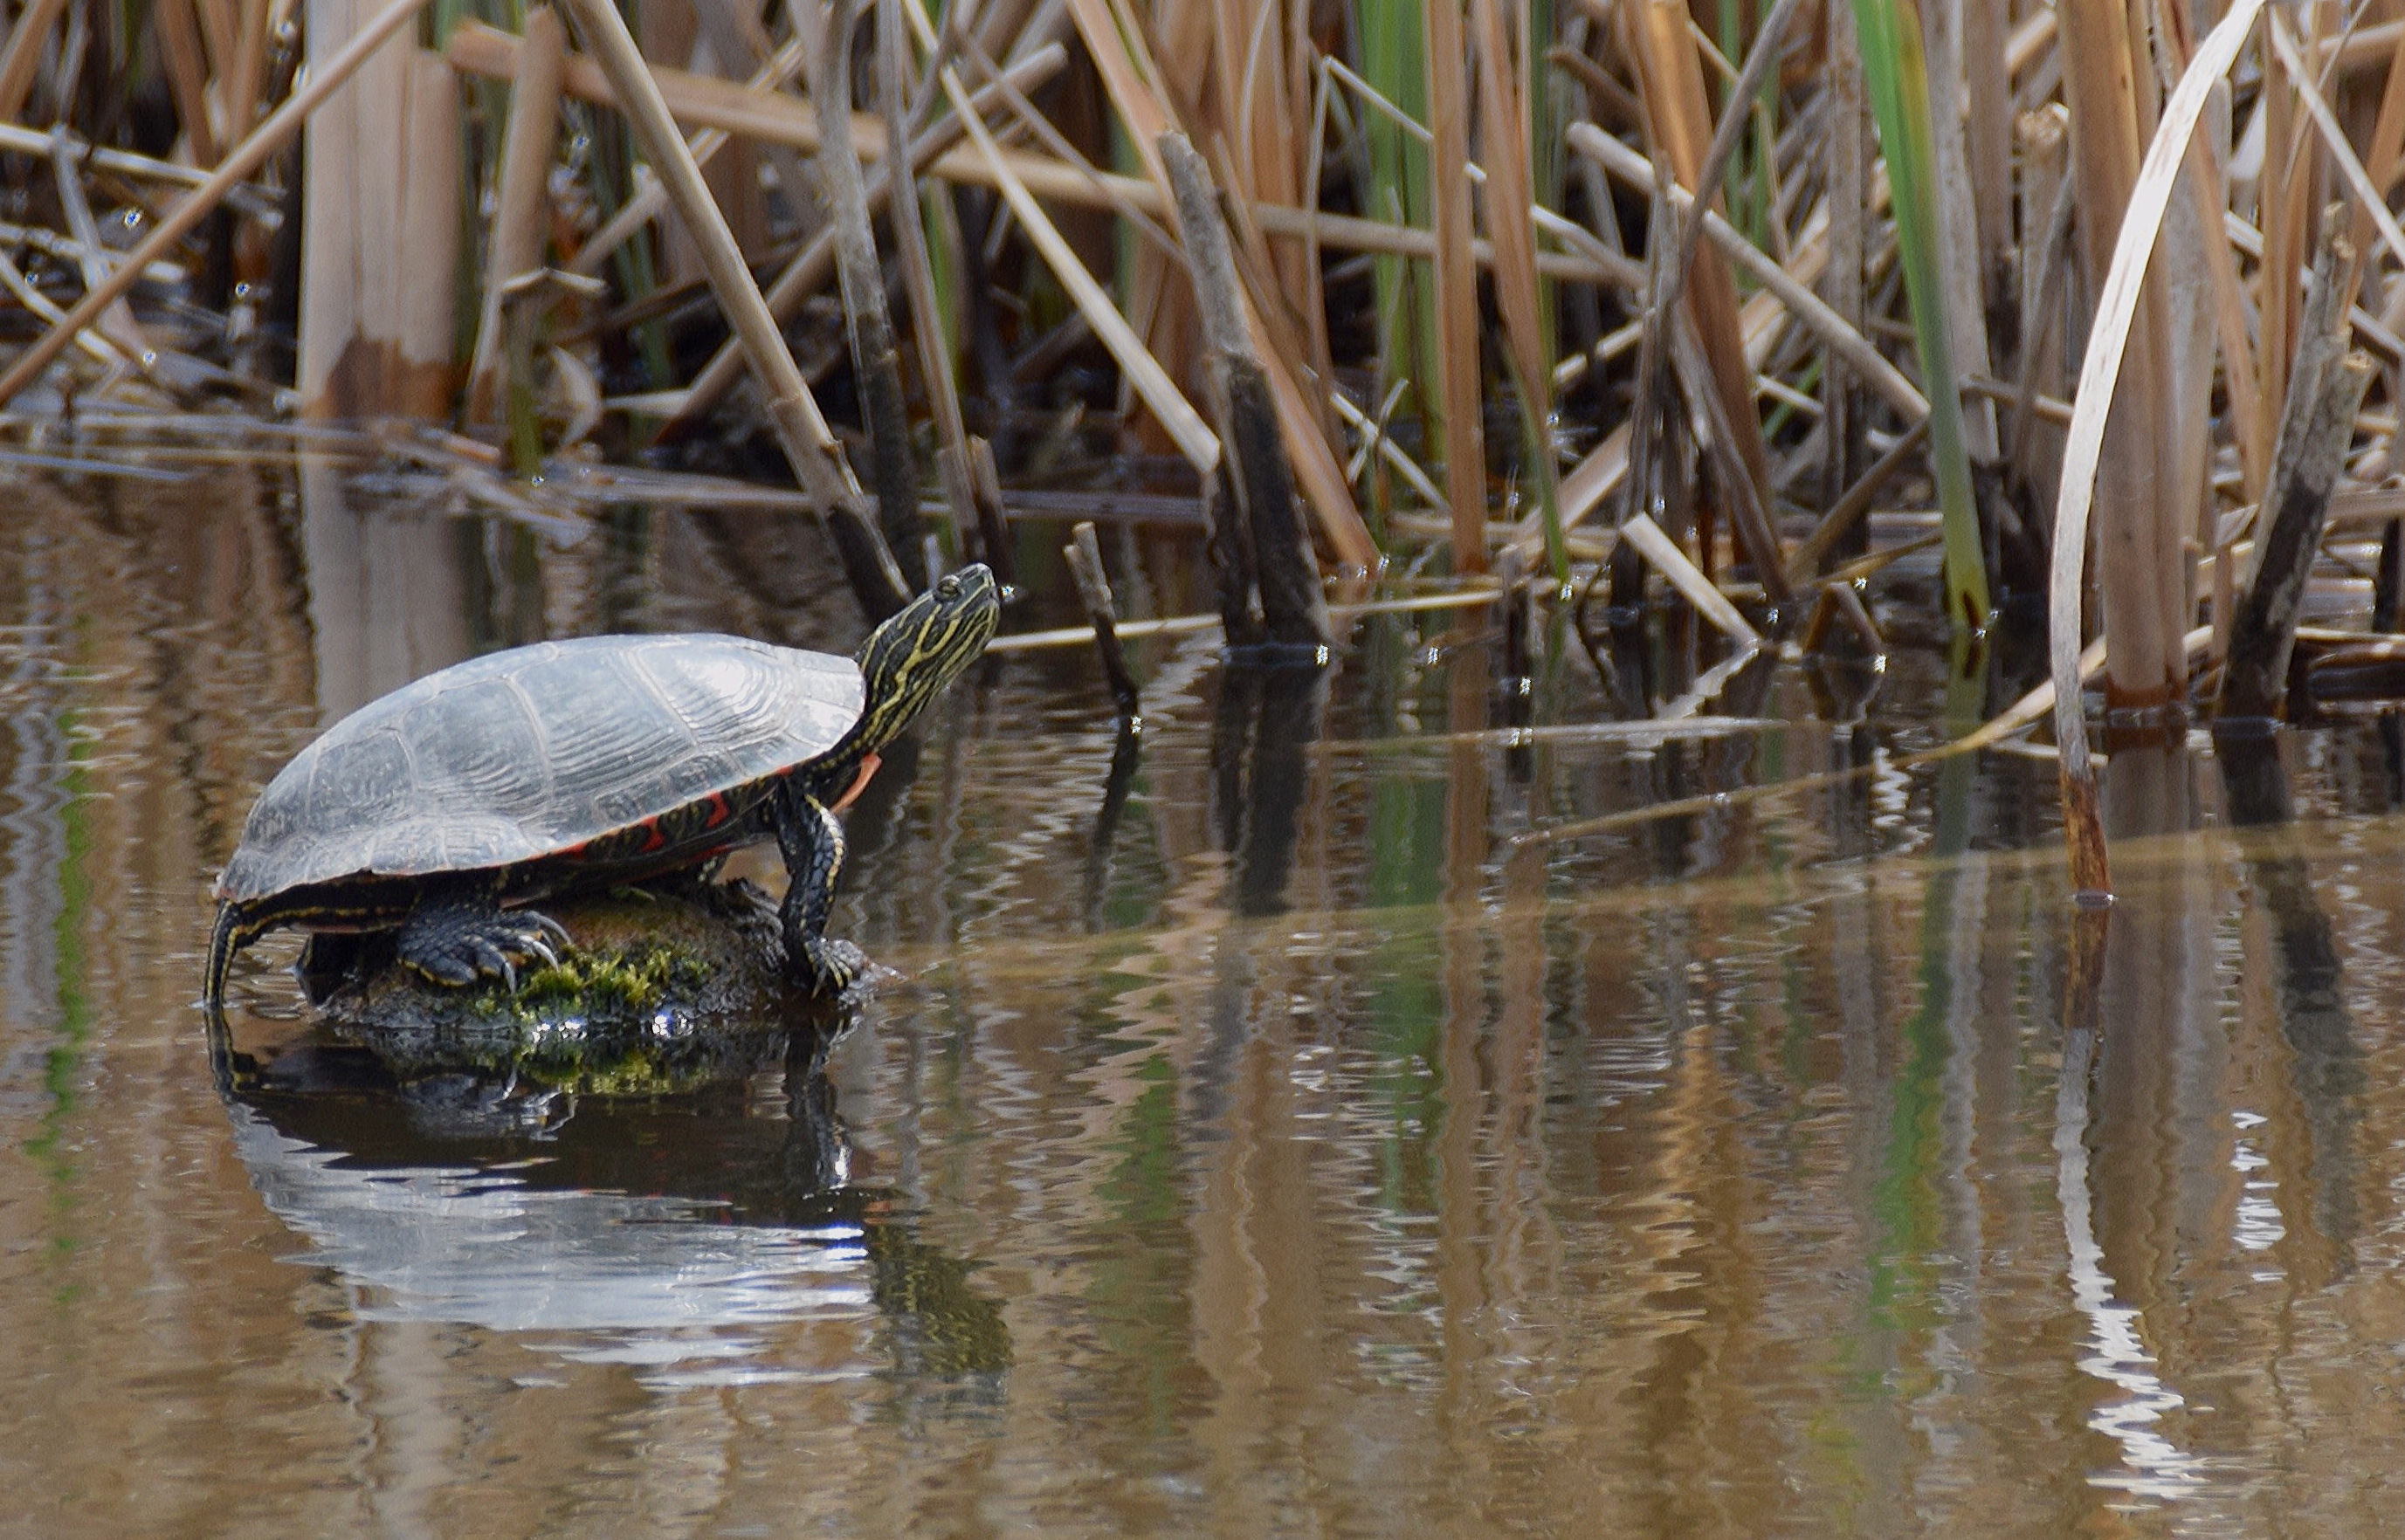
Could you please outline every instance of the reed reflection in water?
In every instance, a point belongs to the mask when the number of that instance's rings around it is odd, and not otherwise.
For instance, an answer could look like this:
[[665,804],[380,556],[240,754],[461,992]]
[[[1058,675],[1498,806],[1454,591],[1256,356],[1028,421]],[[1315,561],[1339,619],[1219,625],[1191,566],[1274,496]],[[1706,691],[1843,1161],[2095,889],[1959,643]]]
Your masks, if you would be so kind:
[[[309,1025],[274,946],[245,960],[234,1035],[259,1074],[219,1098],[193,1003],[208,881],[273,768],[355,700],[459,656],[550,634],[707,626],[843,647],[859,618],[817,594],[809,526],[627,508],[574,541],[269,465],[166,487],[18,485],[0,524],[0,1528],[29,1533],[1139,1532],[1724,1534],[2387,1533],[2401,1506],[2399,1183],[2405,1182],[2398,776],[2378,728],[2299,731],[2270,760],[2182,745],[2121,749],[2105,772],[2122,902],[2083,931],[2060,898],[2050,763],[2010,756],[1899,770],[1952,711],[1937,661],[1906,654],[1875,685],[1766,666],[1685,725],[1611,721],[1574,651],[1534,637],[1533,731],[1498,732],[1493,639],[1440,616],[1362,622],[1330,674],[1231,670],[1199,641],[1150,643],[1142,739],[1119,742],[1084,655],[1012,656],[977,670],[853,810],[855,861],[835,924],[902,973],[820,1060],[774,1054],[670,1095],[622,1099],[397,1078]],[[1527,826],[1852,764],[1862,778],[1549,847],[1509,842]],[[1174,563],[1130,541],[1146,572],[1121,588],[1183,609]]]

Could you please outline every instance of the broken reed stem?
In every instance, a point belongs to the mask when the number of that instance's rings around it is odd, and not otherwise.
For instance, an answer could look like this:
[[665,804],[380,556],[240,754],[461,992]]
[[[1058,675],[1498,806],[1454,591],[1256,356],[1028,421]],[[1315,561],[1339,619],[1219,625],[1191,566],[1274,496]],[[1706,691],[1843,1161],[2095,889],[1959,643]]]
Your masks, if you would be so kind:
[[880,622],[906,605],[910,594],[843,456],[690,153],[613,0],[570,0],[586,45],[606,75],[670,200],[694,240],[714,293],[762,384],[773,423],[797,482],[825,515],[856,597],[872,622]]
[[[2217,719],[2274,719],[2284,714],[2288,668],[2308,578],[2320,544],[2330,493],[2343,464],[2356,410],[2377,369],[2366,355],[2349,352],[2318,382],[2292,371],[2290,399],[2311,386],[2318,399],[2287,483],[2271,509],[2274,519],[2259,545],[2257,579],[2234,610]],[[2282,461],[2275,455],[2272,476],[2275,484],[2282,479]]]
[[1737,435],[1727,417],[1719,393],[1713,389],[1709,365],[1690,317],[1682,312],[1666,306],[1658,314],[1672,328],[1672,353],[1684,391],[1710,427],[1709,455],[1729,512],[1732,528],[1754,567],[1765,594],[1774,609],[1786,607],[1793,596],[1786,576],[1785,559],[1757,487],[1737,450]]
[[[2400,32],[2384,88],[2364,165],[2374,187],[2393,186],[2399,152],[2405,150],[2405,32]],[[2370,213],[2358,207],[2350,229],[2350,235],[2360,254],[2370,240]],[[2350,305],[2360,286],[2362,263],[2359,259],[2348,286]],[[2226,255],[2226,241],[2216,245]]]
[[[2229,240],[2209,237],[2203,243],[2206,268],[2214,292],[2215,336],[2224,361],[2221,375],[2226,386],[2243,486],[2249,500],[2258,500],[2268,468],[2270,446],[2262,441],[2263,412],[2259,401],[2260,371],[2248,323],[2246,301]],[[2225,220],[2229,207],[2228,170],[2218,146],[2200,139],[2191,144],[2187,182],[2196,206],[2197,229],[2214,232]]]
[[[1657,508],[1667,511],[1660,461],[1666,413],[1662,378],[1662,357],[1670,343],[1669,329],[1660,323],[1671,235],[1677,219],[1670,210],[1672,178],[1667,163],[1657,159],[1645,159],[1652,197],[1647,226],[1647,256],[1636,386],[1625,425],[1624,521],[1631,514],[1647,517]],[[1620,562],[1611,573],[1616,595],[1624,582],[1635,579],[1635,567]],[[1582,465],[1563,484],[1566,495],[1582,480]],[[1590,593],[1603,573],[1589,581]]]
[[1527,558],[1516,545],[1506,545],[1497,553],[1493,570],[1498,588],[1498,614],[1503,639],[1498,672],[1516,724],[1526,724],[1532,703],[1528,693],[1534,671],[1529,643],[1530,611],[1536,598],[1526,572]]
[[[1824,236],[1826,300],[1834,320],[1857,335],[1867,323],[1866,258],[1867,231],[1872,220],[1870,125],[1864,69],[1849,7],[1831,5],[1826,26],[1826,109],[1830,126],[1823,143],[1827,167],[1824,186],[1830,217]],[[1865,373],[1850,353],[1824,336],[1827,352],[1821,384],[1826,447],[1820,484],[1821,497],[1842,503],[1849,480],[1862,475],[1871,415],[1864,389]],[[1816,567],[1838,549],[1834,532],[1831,545],[1813,558]],[[1791,562],[1791,578],[1811,576]],[[1866,548],[1867,537],[1846,544]]]
[[0,406],[12,399],[38,376],[93,318],[133,288],[149,264],[162,259],[289,138],[391,35],[413,18],[430,0],[396,0],[365,26],[274,113],[220,163],[210,178],[160,219],[148,237],[121,259],[114,272],[68,311],[67,315],[0,376]]
[[1825,586],[1823,592],[1833,596],[1839,613],[1868,651],[1874,655],[1884,655],[1890,649],[1853,583],[1838,582]]
[[861,168],[850,140],[853,35],[862,0],[833,0],[823,18],[824,32],[809,63],[822,142],[817,166],[835,238],[837,273],[855,375],[871,450],[872,473],[885,541],[910,593],[925,588],[926,575],[919,537],[918,483],[910,452],[907,399]]
[[[1325,598],[1306,531],[1296,515],[1296,498],[1268,380],[1252,346],[1229,240],[1207,169],[1185,135],[1174,132],[1161,134],[1156,144],[1175,197],[1176,224],[1190,267],[1202,320],[1212,397],[1225,455],[1220,467],[1225,486],[1248,536],[1265,638],[1273,644],[1324,651],[1332,642]],[[1482,527],[1477,553],[1482,567],[1485,553]]]
[[1682,550],[1649,515],[1640,511],[1632,513],[1619,527],[1620,539],[1646,558],[1705,619],[1742,646],[1759,646],[1762,637]]
[[2287,670],[2307,580],[2320,546],[2329,498],[2354,432],[2355,414],[2374,370],[2368,357],[2350,351],[2342,269],[2352,266],[2355,254],[2335,207],[2325,216],[2324,233],[2300,321],[2300,341],[2289,372],[2289,394],[2265,493],[2254,572],[2233,613],[2216,721],[2278,718],[2285,699]]
[[1094,631],[1096,644],[1122,725],[1133,728],[1141,723],[1140,693],[1118,630],[1118,615],[1099,552],[1094,524],[1082,520],[1073,526],[1072,541],[1062,547],[1062,553],[1070,567]]
[[531,8],[525,17],[524,44],[506,123],[481,314],[463,418],[469,425],[491,420],[499,389],[502,346],[501,291],[506,283],[541,263],[548,226],[549,179],[554,156],[566,42],[565,27],[551,6]]
[[[1199,205],[1188,220],[1179,208],[1182,245],[1188,260],[1207,360],[1206,383],[1226,447],[1229,420],[1227,349],[1244,347],[1244,330],[1231,277],[1224,272],[1230,261],[1206,178],[1186,141],[1165,133],[1155,144],[1167,179],[1181,192],[1190,188]],[[1204,476],[1202,489],[1207,547],[1215,567],[1225,644],[1231,649],[1256,648],[1265,637],[1258,609],[1258,570],[1253,526],[1244,513],[1241,476],[1231,473],[1224,453],[1217,473]]]

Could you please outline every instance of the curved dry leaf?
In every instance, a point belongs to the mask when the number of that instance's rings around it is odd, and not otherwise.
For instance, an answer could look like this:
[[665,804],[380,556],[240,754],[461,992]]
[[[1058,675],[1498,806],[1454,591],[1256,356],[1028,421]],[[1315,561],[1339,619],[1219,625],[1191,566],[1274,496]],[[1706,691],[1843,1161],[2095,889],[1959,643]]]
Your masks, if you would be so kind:
[[2088,526],[2105,427],[2145,273],[2191,134],[2200,119],[2212,87],[2232,65],[2265,0],[2236,0],[2204,41],[2166,103],[2130,198],[2092,324],[2063,454],[2049,581],[2050,670],[2056,692],[2054,709],[2074,884],[2083,889],[2106,889],[2103,833],[2095,823],[2094,775],[2079,687],[2083,575]]

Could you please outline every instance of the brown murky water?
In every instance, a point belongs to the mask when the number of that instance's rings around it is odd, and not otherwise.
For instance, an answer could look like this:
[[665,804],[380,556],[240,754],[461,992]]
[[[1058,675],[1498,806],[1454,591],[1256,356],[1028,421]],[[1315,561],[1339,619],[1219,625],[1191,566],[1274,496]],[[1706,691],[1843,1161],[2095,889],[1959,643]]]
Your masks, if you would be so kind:
[[[1326,683],[1229,676],[1202,642],[1153,643],[1142,756],[1111,796],[1112,738],[1083,652],[1005,658],[960,687],[852,817],[857,859],[836,924],[902,972],[834,1047],[674,1097],[576,1099],[439,1076],[407,1086],[307,1026],[277,946],[242,966],[235,1038],[258,1071],[219,1095],[195,1006],[206,886],[259,784],[321,724],[387,687],[473,651],[557,633],[708,626],[846,645],[808,529],[627,510],[571,544],[284,470],[179,483],[11,484],[0,525],[0,1527],[10,1534],[782,1535],[798,1533],[2390,1534],[2405,1518],[2405,1090],[2395,1023],[2405,1001],[2404,752],[2375,726],[2299,734],[2281,787],[2231,789],[2204,751],[2125,752],[2107,770],[2121,881],[2092,1018],[2064,1009],[2070,935],[2045,762],[2007,755],[1907,772],[1892,762],[1941,735],[1934,664],[1907,653],[1852,727],[1793,665],[1754,677],[1681,729],[1493,733],[1484,646],[1442,647],[1443,615],[1364,621]],[[1852,763],[1862,779],[1556,847],[1513,847],[1527,826]],[[2236,832],[2266,793],[2297,805],[2296,833]]]

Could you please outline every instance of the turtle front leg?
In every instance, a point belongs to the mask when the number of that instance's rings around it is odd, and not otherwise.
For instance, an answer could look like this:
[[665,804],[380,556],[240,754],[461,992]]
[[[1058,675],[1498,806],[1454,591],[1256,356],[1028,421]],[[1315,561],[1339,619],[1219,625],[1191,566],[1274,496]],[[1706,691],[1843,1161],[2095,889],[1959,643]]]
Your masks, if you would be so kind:
[[790,783],[779,789],[776,800],[777,833],[791,883],[780,911],[787,951],[789,973],[817,995],[835,997],[851,987],[868,968],[868,959],[857,945],[824,935],[835,890],[847,851],[841,826],[832,810],[816,797]]
[[548,917],[527,909],[503,910],[488,887],[459,885],[430,889],[420,899],[395,936],[399,960],[438,984],[464,988],[487,976],[500,977],[513,994],[517,986],[517,966],[538,960],[552,965],[557,960],[555,945],[570,942],[565,929]]

